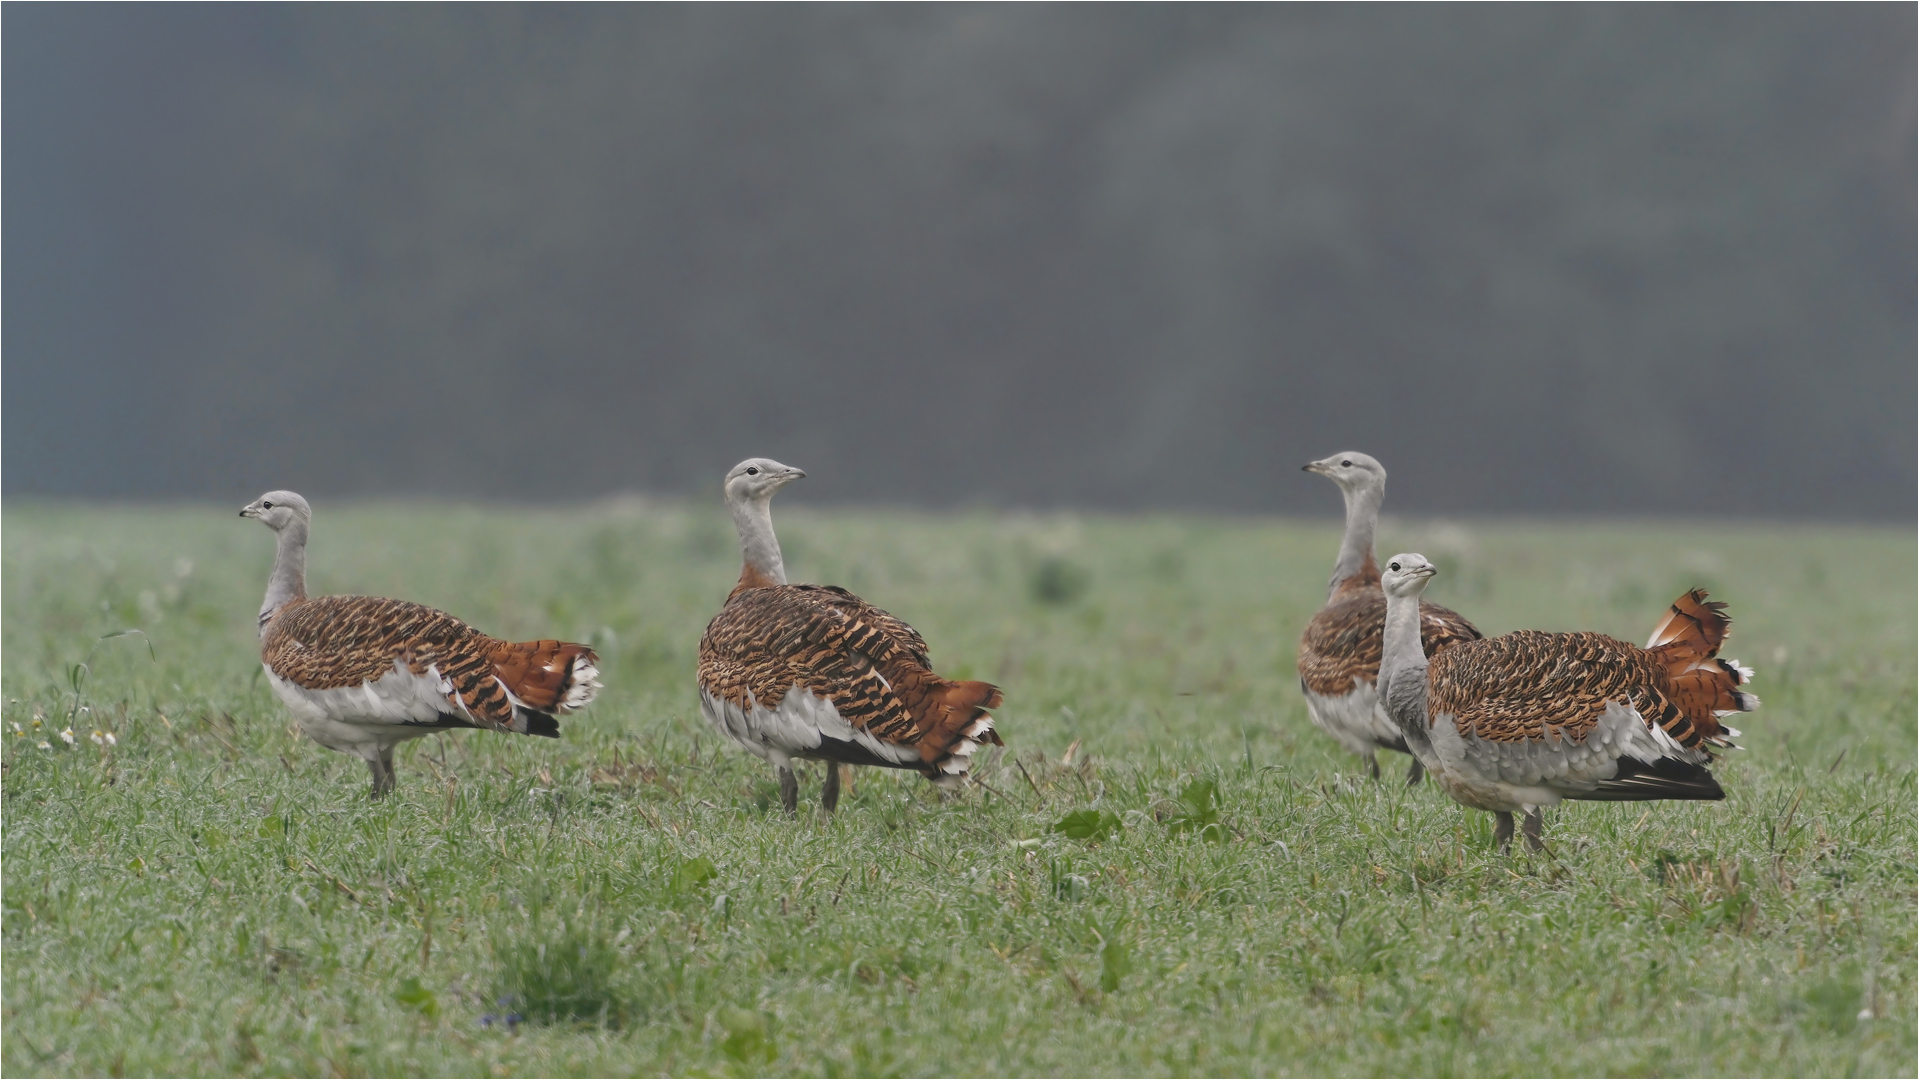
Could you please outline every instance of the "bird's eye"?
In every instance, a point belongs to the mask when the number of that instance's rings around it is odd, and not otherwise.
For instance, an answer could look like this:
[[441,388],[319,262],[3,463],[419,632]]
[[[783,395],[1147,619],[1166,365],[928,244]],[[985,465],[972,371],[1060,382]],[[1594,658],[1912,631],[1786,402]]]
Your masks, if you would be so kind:
[[269,509],[273,508],[274,503],[267,501],[262,504],[262,509]]
[[755,467],[749,467],[746,471],[747,475],[757,475],[760,471]]
[[1400,563],[1394,562],[1389,565],[1389,569],[1393,571],[1399,571],[1401,568]]
[[1351,467],[1353,463],[1349,460],[1342,460],[1341,464],[1343,468],[1344,467]]

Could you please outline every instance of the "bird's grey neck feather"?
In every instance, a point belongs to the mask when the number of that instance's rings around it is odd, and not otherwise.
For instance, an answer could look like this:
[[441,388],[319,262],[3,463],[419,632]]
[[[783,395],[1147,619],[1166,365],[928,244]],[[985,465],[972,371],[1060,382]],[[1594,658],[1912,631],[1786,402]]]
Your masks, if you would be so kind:
[[308,536],[308,525],[296,519],[276,534],[276,555],[259,618],[262,631],[274,612],[290,600],[305,598],[305,554]]
[[739,536],[744,563],[777,584],[787,584],[780,546],[770,521],[770,498],[730,498],[729,503]]
[[1342,582],[1361,573],[1374,548],[1378,513],[1383,500],[1384,483],[1375,483],[1356,490],[1344,490],[1346,509],[1345,531],[1328,590],[1335,591]]
[[1389,715],[1400,729],[1417,755],[1418,745],[1428,743],[1426,701],[1428,661],[1423,650],[1420,633],[1419,602],[1417,597],[1395,597],[1388,593],[1378,688]]

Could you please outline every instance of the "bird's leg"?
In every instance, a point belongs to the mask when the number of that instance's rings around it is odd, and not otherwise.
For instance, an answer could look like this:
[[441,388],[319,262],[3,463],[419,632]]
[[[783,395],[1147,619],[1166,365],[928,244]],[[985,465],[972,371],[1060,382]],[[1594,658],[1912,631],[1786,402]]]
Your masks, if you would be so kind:
[[1512,814],[1508,812],[1495,812],[1496,824],[1494,835],[1495,843],[1499,851],[1504,854],[1509,852],[1514,829],[1514,820]]
[[777,766],[777,775],[780,789],[782,810],[789,816],[796,815],[797,809],[798,784],[794,770],[790,762]]
[[1543,829],[1543,815],[1540,808],[1534,807],[1526,813],[1522,827],[1527,849],[1536,852],[1544,849],[1542,833]]
[[1419,759],[1415,756],[1411,760],[1406,776],[1406,785],[1410,787],[1418,785],[1425,775],[1425,770]]
[[1378,781],[1380,777],[1380,771],[1375,751],[1368,750],[1363,754],[1363,759],[1369,771],[1370,777],[1373,781]]
[[835,812],[841,791],[841,770],[845,767],[836,762],[828,761],[826,765],[826,775],[821,800],[822,808],[829,813]]
[[369,759],[368,763],[372,776],[372,789],[370,795],[371,800],[379,800],[391,791],[395,785],[395,768],[393,762],[393,748],[387,747],[379,751],[376,758]]

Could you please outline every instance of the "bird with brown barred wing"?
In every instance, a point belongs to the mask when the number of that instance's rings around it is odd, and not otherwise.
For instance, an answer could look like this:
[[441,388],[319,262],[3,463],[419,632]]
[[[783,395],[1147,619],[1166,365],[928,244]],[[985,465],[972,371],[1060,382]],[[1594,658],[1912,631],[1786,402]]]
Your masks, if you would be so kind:
[[1673,603],[1644,648],[1594,632],[1553,633],[1525,630],[1490,639],[1460,643],[1426,658],[1419,644],[1415,605],[1436,569],[1420,554],[1395,555],[1381,577],[1388,606],[1379,686],[1388,711],[1433,779],[1458,802],[1496,814],[1495,841],[1509,847],[1516,812],[1524,812],[1528,847],[1543,847],[1541,808],[1562,801],[1722,800],[1725,793],[1709,769],[1715,748],[1730,747],[1738,732],[1720,722],[1723,716],[1757,709],[1759,699],[1739,689],[1754,673],[1717,655],[1731,627],[1724,603],[1708,602],[1704,590],[1691,590]]
[[[1346,505],[1346,526],[1324,605],[1309,622],[1298,644],[1297,668],[1311,721],[1349,750],[1360,755],[1374,780],[1379,776],[1377,749],[1412,753],[1378,696],[1377,687],[1386,605],[1374,552],[1374,539],[1387,474],[1376,458],[1350,451],[1306,464],[1303,469],[1332,479],[1341,489]],[[1479,639],[1482,635],[1470,621],[1448,608],[1422,601],[1420,605],[1421,640],[1427,656],[1457,642]],[[1407,784],[1418,784],[1424,769],[1415,755],[1407,772]]]
[[258,621],[266,676],[305,734],[325,747],[365,759],[372,775],[371,797],[379,799],[395,785],[393,750],[402,742],[453,728],[480,728],[557,738],[557,717],[588,705],[599,691],[597,656],[588,646],[551,640],[514,643],[493,638],[447,614],[413,602],[364,596],[306,597],[305,554],[312,515],[306,500],[291,491],[273,491],[250,503],[240,514],[263,522],[276,533],[276,556]]
[[931,668],[926,641],[906,623],[838,587],[787,584],[780,546],[769,519],[771,496],[805,473],[766,458],[743,461],[727,474],[723,488],[740,537],[744,564],[740,580],[701,639],[698,678],[703,714],[725,735],[775,767],[784,811],[796,813],[798,786],[793,760],[820,760],[829,763],[821,804],[830,812],[837,806],[843,764],[916,770],[943,788],[954,788],[967,776],[977,747],[1002,741],[987,710],[1001,705],[1000,690],[984,682],[941,679]]

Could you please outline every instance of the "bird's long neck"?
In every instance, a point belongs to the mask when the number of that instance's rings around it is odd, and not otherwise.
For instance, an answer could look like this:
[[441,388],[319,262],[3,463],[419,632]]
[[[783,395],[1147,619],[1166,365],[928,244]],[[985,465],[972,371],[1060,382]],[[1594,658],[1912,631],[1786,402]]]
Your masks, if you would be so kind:
[[1382,642],[1381,671],[1417,666],[1423,667],[1428,663],[1422,647],[1420,630],[1419,601],[1418,596],[1398,596],[1388,593]]
[[734,593],[753,588],[787,584],[780,546],[770,521],[770,498],[729,498],[729,505],[739,536],[743,560],[742,572]]
[[276,553],[265,596],[259,615],[259,624],[263,633],[268,621],[278,609],[291,601],[305,598],[305,558],[308,535],[308,524],[296,519],[276,533]]
[[1374,554],[1376,526],[1384,492],[1383,484],[1370,484],[1359,489],[1345,489],[1346,519],[1345,531],[1329,586],[1329,595],[1335,595],[1349,587],[1375,585],[1381,578]]
[[1377,689],[1390,717],[1407,737],[1417,756],[1419,746],[1427,741],[1425,701],[1428,661],[1422,645],[1419,596],[1396,596],[1388,592]]

